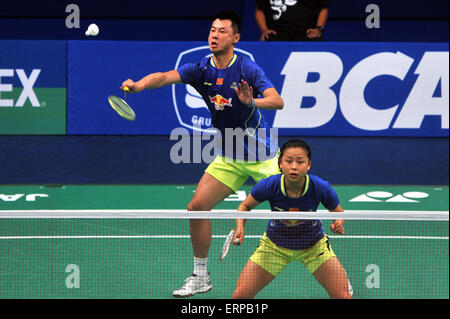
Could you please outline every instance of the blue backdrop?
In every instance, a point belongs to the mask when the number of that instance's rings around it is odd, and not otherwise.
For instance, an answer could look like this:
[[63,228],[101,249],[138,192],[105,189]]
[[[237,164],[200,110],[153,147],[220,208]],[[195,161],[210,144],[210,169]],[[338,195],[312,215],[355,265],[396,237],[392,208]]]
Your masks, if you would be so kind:
[[[173,164],[169,155],[174,142],[166,136],[0,136],[0,184],[7,184],[141,184],[166,184],[197,183],[207,165],[206,163]],[[310,144],[312,149],[312,166],[311,173],[321,176],[334,184],[413,185],[448,185],[449,177],[449,149],[448,138],[327,137],[307,137],[303,139]],[[280,145],[291,137],[280,137]],[[250,178],[249,183],[254,183]]]
[[[416,105],[429,109],[436,100],[439,105],[446,98],[446,110],[448,114],[448,71],[442,55],[448,55],[448,44],[400,43],[332,43],[326,44],[278,43],[241,43],[240,48],[262,65],[286,100],[294,96],[299,102],[292,109],[288,104],[279,114],[315,109],[314,99],[303,92],[311,89],[304,85],[314,85],[326,80],[334,71],[336,83],[331,86],[332,95],[336,96],[337,106],[335,114],[330,121],[317,128],[303,128],[279,129],[285,135],[290,130],[310,143],[313,149],[313,173],[324,176],[334,184],[413,184],[448,185],[448,116],[445,129],[442,124],[443,115],[426,115],[419,129],[400,130],[405,137],[395,136],[396,129],[392,127],[405,107],[406,100],[416,98],[413,92],[423,92],[430,103]],[[173,164],[170,159],[170,150],[177,141],[171,141],[167,135],[171,128],[180,124],[173,101],[189,104],[188,110],[208,112],[202,108],[195,108],[197,97],[183,85],[177,85],[173,96],[172,86],[127,97],[137,111],[138,120],[133,123],[123,120],[107,105],[106,96],[112,93],[121,94],[119,86],[126,77],[139,78],[151,72],[167,70],[190,59],[195,60],[208,53],[202,50],[188,51],[203,46],[205,42],[193,43],[138,43],[90,41],[74,41],[68,43],[68,117],[69,135],[53,136],[0,136],[0,184],[53,183],[69,184],[88,183],[197,183],[207,163]],[[354,126],[343,116],[341,103],[342,88],[354,70],[381,53],[384,57],[399,59],[399,65],[405,74],[403,80],[384,75],[369,80],[364,91],[364,99],[372,108],[382,111],[399,105],[387,130],[367,132]],[[12,42],[3,41],[0,59],[2,69],[38,67],[32,63],[36,54],[44,54],[50,65],[43,66],[37,85],[41,87],[60,86],[64,81],[65,57],[56,57],[50,46],[42,51],[33,51],[33,42],[14,42],[16,47],[22,45],[24,49],[15,54],[10,50]],[[297,53],[307,54],[312,51],[324,54],[319,60],[293,59]],[[304,62],[303,68],[291,70],[285,67],[289,60],[293,65]],[[290,83],[301,83],[305,89],[295,90],[284,87]],[[311,68],[326,63],[327,68],[320,75]],[[21,86],[16,80],[6,76],[1,84],[12,83]],[[368,63],[371,72],[384,70],[382,63],[376,67]],[[275,112],[268,112],[267,119],[276,124]],[[48,42],[63,49],[67,42]],[[397,65],[390,63],[386,71],[396,70]],[[335,72],[340,60],[342,64],[342,72]],[[292,136],[284,135],[280,139],[280,144]],[[433,65],[430,60],[439,62],[437,70]],[[318,90],[316,95],[322,98],[323,90]],[[157,129],[156,135],[146,135]],[[304,95],[300,103],[299,93]],[[279,124],[287,119],[279,118]],[[302,118],[289,116],[295,120]]]
[[[441,137],[448,136],[449,121],[448,98],[448,43],[265,43],[243,42],[237,46],[238,54],[243,54],[256,61],[265,71],[285,101],[285,109],[278,111],[263,111],[268,122],[279,129],[280,135],[325,136],[404,136]],[[136,81],[150,73],[171,70],[185,63],[198,61],[210,53],[204,42],[157,42],[69,41],[68,50],[68,111],[67,134],[133,134],[168,135],[176,127],[182,126],[189,128],[196,124],[203,124],[202,129],[208,129],[209,113],[196,92],[183,84],[170,86],[129,96],[127,101],[135,108],[137,120],[129,123],[116,115],[107,102],[106,97],[110,94],[123,95],[119,88],[124,80],[130,78]]]

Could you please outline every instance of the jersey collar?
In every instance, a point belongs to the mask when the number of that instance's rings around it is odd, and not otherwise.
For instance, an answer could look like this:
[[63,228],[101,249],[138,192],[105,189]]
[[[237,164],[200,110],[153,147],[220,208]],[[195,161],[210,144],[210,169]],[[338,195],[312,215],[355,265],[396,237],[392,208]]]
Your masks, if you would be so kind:
[[[227,66],[228,69],[236,60],[237,56],[236,54],[235,54],[233,54],[233,56],[230,62]],[[213,56],[210,57],[210,62],[213,67],[216,68],[217,68],[214,61]]]
[[[288,196],[285,189],[284,178],[285,177],[283,173],[281,176],[280,185],[281,191],[284,196],[288,197]],[[309,186],[309,182],[310,180],[308,175],[304,176],[306,177],[304,191],[301,196],[301,197],[305,195],[308,190]]]

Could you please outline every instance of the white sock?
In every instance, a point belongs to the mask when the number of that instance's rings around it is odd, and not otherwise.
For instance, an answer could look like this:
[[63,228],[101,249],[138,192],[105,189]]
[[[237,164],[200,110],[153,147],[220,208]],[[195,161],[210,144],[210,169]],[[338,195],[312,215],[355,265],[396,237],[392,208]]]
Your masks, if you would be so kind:
[[198,258],[194,257],[194,269],[193,273],[198,276],[202,277],[206,277],[208,275],[207,268],[207,264],[208,258]]

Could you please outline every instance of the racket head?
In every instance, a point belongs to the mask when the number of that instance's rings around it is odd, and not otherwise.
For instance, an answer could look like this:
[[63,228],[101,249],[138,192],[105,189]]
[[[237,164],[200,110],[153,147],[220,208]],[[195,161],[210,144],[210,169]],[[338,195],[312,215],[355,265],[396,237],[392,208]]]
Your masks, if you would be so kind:
[[223,245],[220,256],[220,260],[223,260],[226,256],[227,255],[234,236],[236,230],[233,228],[227,236]]
[[108,101],[112,108],[122,117],[130,121],[134,121],[136,117],[135,113],[131,107],[122,99],[117,96],[113,95],[109,95],[108,97]]

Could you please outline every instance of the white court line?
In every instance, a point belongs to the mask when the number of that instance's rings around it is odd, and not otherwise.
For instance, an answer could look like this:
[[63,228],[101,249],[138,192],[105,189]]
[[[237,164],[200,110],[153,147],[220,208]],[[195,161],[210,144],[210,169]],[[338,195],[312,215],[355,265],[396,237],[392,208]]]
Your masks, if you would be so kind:
[[[190,235],[81,235],[77,236],[65,235],[59,236],[1,236],[0,240],[22,240],[45,239],[167,239],[190,238]],[[449,240],[449,237],[418,236],[349,236],[346,235],[342,236],[328,236],[329,238],[338,239],[410,239],[433,240]],[[248,235],[244,238],[258,239],[262,237],[259,235]],[[226,238],[226,235],[213,235],[212,238]]]

